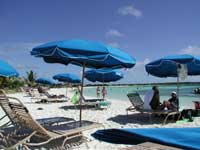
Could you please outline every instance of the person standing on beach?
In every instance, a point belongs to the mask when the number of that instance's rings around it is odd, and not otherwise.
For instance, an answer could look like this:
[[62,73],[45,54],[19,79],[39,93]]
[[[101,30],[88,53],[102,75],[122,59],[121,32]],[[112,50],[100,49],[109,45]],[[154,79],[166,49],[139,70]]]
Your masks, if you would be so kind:
[[152,101],[151,99],[150,105],[152,109],[152,110],[156,110],[160,108],[161,102],[160,104],[160,99],[159,90],[157,86],[153,86],[152,89],[154,93],[153,94]]
[[100,88],[101,87],[97,86],[96,91],[97,98],[101,97],[100,96]]
[[103,99],[105,99],[105,97],[107,93],[106,89],[103,85],[102,92]]

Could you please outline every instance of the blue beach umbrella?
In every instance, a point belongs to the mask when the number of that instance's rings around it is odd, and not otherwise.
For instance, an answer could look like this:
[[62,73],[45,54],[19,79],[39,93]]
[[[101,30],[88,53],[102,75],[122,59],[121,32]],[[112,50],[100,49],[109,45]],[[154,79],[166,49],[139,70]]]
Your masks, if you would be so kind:
[[50,63],[60,63],[68,65],[69,63],[85,67],[98,68],[130,68],[134,66],[136,62],[135,59],[126,53],[120,50],[95,41],[75,40],[67,40],[65,41],[51,42],[36,47],[31,51],[31,55],[33,55],[37,57],[43,57],[44,61]]
[[18,77],[19,75],[19,73],[10,65],[4,61],[2,60],[0,60],[0,76],[3,77]]
[[179,88],[178,83],[179,83],[178,68],[179,70],[182,66],[179,64],[183,64],[186,66],[187,70],[187,75],[200,75],[200,59],[199,57],[195,57],[190,55],[173,55],[175,56],[170,56],[164,57],[162,58],[149,63],[145,66],[146,71],[150,74],[154,76],[163,78],[166,77],[177,77],[177,93],[179,92]]
[[93,70],[89,70],[85,72],[85,78],[90,81],[93,82],[97,82],[95,81],[102,82],[112,82],[117,81],[123,78],[123,74],[122,72],[118,70],[108,69],[91,69]]
[[177,77],[178,75],[177,68],[179,64],[185,64],[187,67],[188,71],[188,75],[199,75],[200,73],[200,58],[189,55],[173,55],[175,56],[170,56],[164,57],[160,59],[153,61],[149,63],[145,66],[147,72],[152,75],[158,77]]
[[41,78],[43,77],[39,78],[34,82],[41,84],[46,84],[51,85],[55,84],[53,81],[47,78]]
[[80,78],[73,74],[64,73],[62,74],[57,74],[53,76],[53,79],[57,80],[61,82],[74,83],[81,83],[81,82]]
[[[57,80],[61,82],[72,83],[76,84],[81,83],[81,82],[80,78],[73,74],[64,73],[62,74],[58,74],[53,76],[53,79]],[[66,97],[67,95],[67,87],[66,89]]]
[[[67,40],[63,41],[60,41],[47,43],[36,47],[32,49],[31,54],[32,55],[38,57],[42,57],[46,63],[61,63],[67,65],[71,63],[80,66],[82,66],[82,76],[81,91],[81,95],[83,95],[84,76],[85,68],[85,67],[96,68],[131,68],[135,65],[136,61],[135,59],[126,53],[120,50],[98,42],[93,41],[77,40]],[[82,110],[81,106],[80,109],[80,125],[81,127]],[[82,100],[80,100],[80,105],[82,104]]]

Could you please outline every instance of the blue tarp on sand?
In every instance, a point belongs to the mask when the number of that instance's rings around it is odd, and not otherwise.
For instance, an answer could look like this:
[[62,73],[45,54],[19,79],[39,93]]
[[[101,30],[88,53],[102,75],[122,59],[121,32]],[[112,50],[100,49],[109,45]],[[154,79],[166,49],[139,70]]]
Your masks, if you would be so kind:
[[95,132],[92,136],[100,140],[112,143],[123,144],[136,144],[148,141],[150,142],[154,142],[162,144],[168,145],[185,149],[195,150],[200,149],[200,128],[144,128],[140,129],[115,129],[99,130]]

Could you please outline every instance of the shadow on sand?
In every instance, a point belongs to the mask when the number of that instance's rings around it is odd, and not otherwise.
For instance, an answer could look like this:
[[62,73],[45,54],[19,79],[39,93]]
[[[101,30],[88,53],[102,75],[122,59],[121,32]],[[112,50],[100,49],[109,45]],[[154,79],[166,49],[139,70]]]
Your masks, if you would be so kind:
[[73,109],[71,110],[76,109],[80,109],[81,106],[82,108],[83,109],[94,109],[95,111],[96,107],[93,105],[81,105],[83,106],[77,105],[69,105],[67,106],[63,106],[58,108],[66,110]]
[[121,124],[122,125],[130,124],[128,123],[135,124],[146,125],[157,124],[161,124],[163,120],[163,118],[153,115],[146,114],[144,113],[145,114],[137,113],[133,113],[135,114],[123,115],[118,115],[114,117],[109,118],[106,120],[111,121]]

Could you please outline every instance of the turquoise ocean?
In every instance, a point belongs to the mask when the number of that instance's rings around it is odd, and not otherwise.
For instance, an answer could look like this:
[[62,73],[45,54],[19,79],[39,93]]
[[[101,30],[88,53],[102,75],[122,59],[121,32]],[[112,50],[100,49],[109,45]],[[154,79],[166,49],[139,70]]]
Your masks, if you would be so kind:
[[[123,86],[106,86],[107,94],[106,98],[109,99],[116,100],[120,100],[129,102],[127,95],[129,92],[133,92],[135,91],[139,92],[142,98],[144,98],[145,93],[152,88],[153,85],[152,84],[150,85],[141,85]],[[179,86],[179,99],[180,107],[183,108],[194,108],[194,104],[193,101],[200,101],[200,94],[195,94],[194,91],[195,88],[199,88],[200,86],[200,85],[184,84],[183,84]],[[177,85],[175,84],[171,85],[160,85],[156,84],[159,88],[160,94],[160,98],[161,102],[169,99],[172,91],[176,91],[177,89]],[[93,87],[84,88],[84,94],[85,96],[96,97],[96,88],[95,86]]]

